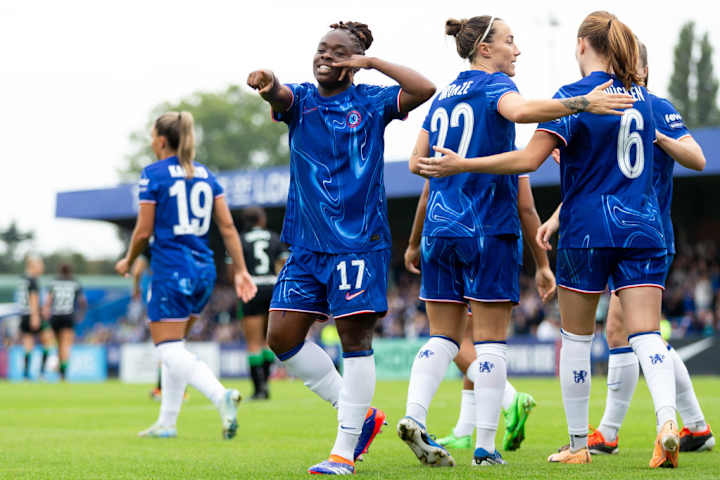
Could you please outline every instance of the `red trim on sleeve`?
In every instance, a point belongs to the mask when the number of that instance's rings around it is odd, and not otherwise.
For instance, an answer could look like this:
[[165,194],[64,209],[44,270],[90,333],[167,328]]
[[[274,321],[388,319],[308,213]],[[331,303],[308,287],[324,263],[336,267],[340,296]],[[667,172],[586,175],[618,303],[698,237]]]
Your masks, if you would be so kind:
[[689,133],[687,133],[683,135],[675,139],[675,140],[679,141],[687,137],[693,138],[691,137],[693,136]]
[[158,203],[154,200],[148,200],[143,199],[139,200],[139,203],[151,204],[155,204]]
[[499,105],[503,98],[505,98],[506,95],[511,94],[518,94],[519,96],[519,92],[510,90],[512,91],[510,91],[506,92],[499,97],[496,103],[496,109],[499,113]]
[[542,131],[553,134],[561,139],[566,147],[567,147],[568,143],[566,139],[560,134],[559,133],[552,130],[541,128],[537,128],[536,131]]
[[[398,114],[402,114],[400,107],[400,96],[403,92],[403,90],[401,87],[398,92],[397,98],[396,101],[397,110]],[[408,118],[408,114],[407,113],[400,119],[404,121],[405,120]]]
[[215,195],[215,199],[221,198],[225,196],[224,192],[217,195]]

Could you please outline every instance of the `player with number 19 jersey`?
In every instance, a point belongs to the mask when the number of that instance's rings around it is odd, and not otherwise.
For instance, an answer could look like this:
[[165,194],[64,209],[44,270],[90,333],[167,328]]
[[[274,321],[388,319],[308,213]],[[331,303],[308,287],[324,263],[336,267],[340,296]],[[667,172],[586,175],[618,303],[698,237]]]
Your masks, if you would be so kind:
[[[537,129],[556,135],[561,142],[561,187],[563,203],[560,214],[558,265],[558,285],[575,290],[593,293],[603,291],[608,280],[615,289],[637,286],[664,286],[664,270],[666,242],[659,208],[653,184],[653,143],[655,139],[655,123],[650,96],[644,87],[633,85],[629,92],[637,101],[622,116],[579,113],[539,125]],[[611,74],[595,71],[577,82],[562,87],[553,98],[565,98],[584,94],[611,78],[615,81],[610,88],[615,92],[626,92],[622,82]]]
[[223,196],[223,190],[212,173],[202,164],[194,162],[194,176],[186,179],[186,173],[176,156],[153,163],[143,169],[139,184],[139,202],[156,204],[153,238],[151,242],[151,267],[153,274],[148,312],[151,321],[179,319],[200,313],[207,301],[214,285],[216,275],[213,258],[213,253],[208,244],[208,236],[215,198]]
[[[425,300],[465,302],[469,300],[518,302],[519,292],[517,274],[519,258],[518,240],[520,229],[517,207],[518,175],[502,175],[471,173],[460,173],[446,177],[430,179],[430,189],[422,240],[422,285],[420,297]],[[515,124],[498,113],[498,104],[504,95],[519,91],[510,77],[503,72],[489,73],[479,70],[469,70],[460,73],[458,77],[436,95],[422,128],[428,132],[430,146],[444,146],[464,157],[485,156],[514,150]]]

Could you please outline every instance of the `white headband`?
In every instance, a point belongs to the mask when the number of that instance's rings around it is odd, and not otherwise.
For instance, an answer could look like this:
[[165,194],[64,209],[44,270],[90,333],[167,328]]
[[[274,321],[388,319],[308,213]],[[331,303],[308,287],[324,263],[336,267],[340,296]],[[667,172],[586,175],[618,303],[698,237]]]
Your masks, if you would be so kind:
[[495,18],[496,17],[492,16],[489,22],[488,26],[485,31],[483,35],[477,43],[476,41],[476,46],[478,43],[482,43],[485,39],[490,31]]
[[495,18],[494,16],[491,16],[489,23],[484,33],[475,43],[468,57],[469,58],[473,56],[477,48],[478,44],[483,42],[484,41],[491,30],[493,22],[494,22]]

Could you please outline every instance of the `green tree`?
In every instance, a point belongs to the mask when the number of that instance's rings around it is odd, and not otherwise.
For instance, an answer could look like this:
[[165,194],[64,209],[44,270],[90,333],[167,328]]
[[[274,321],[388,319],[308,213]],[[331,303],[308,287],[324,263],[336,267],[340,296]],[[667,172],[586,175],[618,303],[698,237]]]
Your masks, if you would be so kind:
[[169,102],[163,103],[154,108],[144,129],[133,132],[129,137],[134,150],[127,158],[128,164],[120,173],[124,179],[136,179],[140,170],[155,159],[150,147],[150,131],[155,118],[168,111],[190,111],[195,118],[196,148],[196,159],[214,170],[223,170],[287,164],[289,162],[287,140],[287,127],[271,120],[267,104],[257,95],[242,90],[239,86],[234,85],[221,92],[195,92],[177,102]]
[[692,58],[694,42],[694,32],[695,26],[694,22],[688,22],[681,27],[679,38],[674,50],[674,69],[670,80],[669,91],[670,100],[678,110],[685,120],[688,126],[693,126],[693,116],[690,86],[690,80],[692,73]]
[[0,271],[7,272],[18,272],[22,270],[22,262],[17,256],[19,247],[24,243],[33,239],[35,234],[31,231],[22,231],[13,220],[7,228],[0,228],[0,241],[4,246],[4,250],[0,256]]
[[696,115],[695,120],[696,126],[702,126],[715,125],[720,123],[720,117],[717,105],[718,81],[713,72],[712,55],[713,57],[713,48],[710,42],[707,31],[703,36],[700,42],[700,56],[696,64],[696,96],[694,110]]

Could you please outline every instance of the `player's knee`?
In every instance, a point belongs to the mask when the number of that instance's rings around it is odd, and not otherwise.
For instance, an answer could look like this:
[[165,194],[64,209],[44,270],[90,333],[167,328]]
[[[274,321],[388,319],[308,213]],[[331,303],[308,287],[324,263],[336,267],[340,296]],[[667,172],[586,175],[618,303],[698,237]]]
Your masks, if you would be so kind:
[[616,348],[628,345],[628,341],[627,337],[622,333],[607,331],[607,340],[609,348]]
[[608,313],[606,329],[606,336],[609,348],[616,348],[626,346],[628,345],[628,340],[626,331],[620,318],[615,318],[615,316]]
[[362,332],[355,336],[348,336],[350,335],[341,336],[341,342],[343,350],[345,353],[367,351],[372,349],[372,331],[368,332]]
[[287,339],[286,335],[281,332],[276,330],[270,329],[267,334],[267,342],[268,346],[273,352],[277,357],[285,353],[297,345],[298,342],[293,343]]

